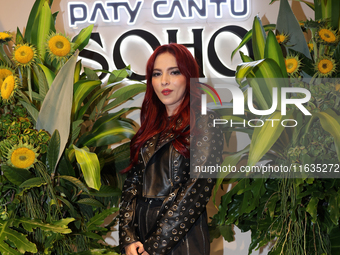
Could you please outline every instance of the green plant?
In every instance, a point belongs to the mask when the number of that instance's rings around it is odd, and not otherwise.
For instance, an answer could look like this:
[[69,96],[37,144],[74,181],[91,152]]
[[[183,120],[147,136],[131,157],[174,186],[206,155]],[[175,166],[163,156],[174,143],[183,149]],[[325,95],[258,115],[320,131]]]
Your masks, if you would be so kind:
[[[116,109],[123,103],[145,90],[145,84],[127,80],[131,73],[129,67],[109,72],[109,84],[102,85],[97,73],[107,71],[82,68],[81,61],[77,61],[78,52],[84,48],[89,40],[93,26],[83,29],[72,41],[65,36],[55,31],[54,22],[57,14],[52,14],[50,8],[52,1],[37,0],[31,11],[24,36],[18,29],[15,37],[14,50],[8,47],[10,55],[6,54],[4,50],[14,38],[10,32],[0,32],[0,87],[1,91],[0,112],[0,172],[0,254],[117,254],[118,247],[108,247],[102,238],[116,223],[116,218],[111,216],[111,221],[104,226],[104,220],[118,210],[118,203],[124,176],[117,173],[127,166],[129,161],[129,139],[135,134],[133,121],[124,116],[137,107]],[[110,145],[122,143],[114,148]]]
[[[253,90],[253,100],[256,109],[263,110],[269,109],[272,104],[272,88],[299,87],[308,89],[313,97],[304,106],[313,114],[310,116],[302,114],[300,110],[291,106],[285,116],[281,115],[280,100],[277,110],[269,116],[261,116],[262,119],[278,119],[276,125],[269,121],[254,129],[247,128],[227,129],[227,133],[233,131],[245,132],[251,137],[251,143],[245,149],[229,156],[224,160],[223,165],[235,165],[245,158],[248,166],[253,166],[258,162],[268,162],[272,165],[285,166],[311,171],[308,167],[332,164],[338,165],[340,160],[339,141],[340,114],[339,103],[340,98],[338,82],[339,70],[339,11],[333,11],[339,1],[314,1],[314,4],[307,3],[311,8],[315,8],[315,20],[304,21],[301,26],[296,19],[287,0],[280,0],[280,9],[276,29],[276,35],[271,31],[266,34],[259,18],[255,16],[253,28],[243,40],[237,50],[252,37],[254,59],[241,53],[242,63],[237,67],[236,80],[245,92],[250,86]],[[215,191],[221,183],[237,182],[234,188],[222,197],[218,213],[213,218],[211,225],[215,237],[222,234],[227,241],[233,241],[232,224],[236,225],[243,231],[251,231],[251,243],[249,247],[249,253],[269,243],[274,242],[269,254],[339,254],[339,245],[336,240],[340,233],[339,224],[340,210],[338,199],[340,192],[340,180],[328,176],[304,175],[296,176],[292,173],[281,178],[232,178],[224,175],[218,180]],[[279,123],[284,119],[293,119],[297,121],[297,125],[293,127],[284,127]],[[245,120],[260,118],[246,109]],[[310,31],[311,39],[309,48],[302,31]],[[228,119],[230,113],[229,109],[223,109],[219,112]],[[290,98],[303,98],[302,93],[291,94]]]

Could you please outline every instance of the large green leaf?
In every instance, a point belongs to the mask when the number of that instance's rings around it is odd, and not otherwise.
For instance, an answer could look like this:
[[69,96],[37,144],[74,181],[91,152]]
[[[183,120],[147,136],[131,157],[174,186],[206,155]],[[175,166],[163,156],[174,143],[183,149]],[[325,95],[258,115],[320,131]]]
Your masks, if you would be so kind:
[[52,31],[55,32],[54,22],[49,4],[45,2],[42,7],[37,18],[35,19],[31,33],[31,38],[30,40],[32,44],[36,45],[37,48],[41,59],[44,61],[45,60],[46,52],[46,42],[51,30]]
[[37,121],[36,126],[37,130],[43,129],[47,131],[51,134],[53,134],[55,130],[58,130],[60,135],[60,144],[59,155],[56,164],[59,160],[65,147],[69,137],[71,122],[71,118],[70,120],[72,106],[73,88],[73,80],[75,64],[78,56],[78,52],[76,52],[65,64],[61,69],[55,78],[42,104]]
[[285,87],[289,86],[288,79],[282,79],[283,77],[281,70],[277,63],[271,58],[267,58],[256,61],[250,62],[246,62],[238,65],[236,71],[236,81],[241,85],[242,80],[247,77],[249,85],[253,88],[253,92],[257,105],[260,110],[266,110],[271,108],[273,100],[273,88],[277,88],[277,109],[281,109],[281,87]]
[[254,55],[254,58],[255,60],[259,60],[264,58],[264,52],[266,37],[266,35],[260,19],[258,16],[255,16],[254,18],[252,30],[253,30],[252,37],[252,43]]
[[74,44],[74,49],[78,49],[80,51],[84,49],[84,48],[88,43],[94,26],[93,24],[81,30],[79,34],[75,37],[74,37],[72,41]]
[[98,128],[94,132],[90,132],[88,135],[84,135],[78,140],[77,145],[89,146],[94,147],[105,146],[119,142],[127,138],[131,139],[134,136],[135,132],[132,125],[126,121],[118,120],[112,120],[104,123]]
[[44,73],[49,87],[51,87],[52,84],[55,77],[55,73],[52,71],[47,67],[41,64],[39,64],[40,67]]
[[72,232],[72,231],[67,225],[75,220],[74,218],[66,218],[55,222],[49,223],[45,223],[40,220],[36,219],[19,218],[15,220],[14,225],[18,226],[20,223],[28,232],[33,232],[33,229],[39,228],[44,231],[49,231],[57,233],[66,234],[68,234]]
[[49,173],[55,172],[55,168],[56,170],[59,155],[60,145],[60,136],[58,130],[55,130],[50,140],[47,151],[47,156]]
[[85,192],[85,193],[89,193],[89,191],[85,184],[78,179],[76,178],[75,177],[62,175],[63,176],[59,176],[57,177],[65,180],[67,180],[77,187],[81,190]]
[[[27,239],[25,235],[14,230],[9,227],[11,222],[11,221],[7,220],[7,221],[0,220],[0,250],[1,254],[6,255],[12,255],[23,254],[26,252],[36,253],[37,251],[36,245],[32,243]],[[13,249],[13,247],[12,247],[6,243],[6,241],[10,241],[18,250]]]
[[339,116],[332,110],[330,108],[323,112],[315,113],[312,115],[315,116],[319,117],[320,121],[321,124],[324,130],[328,132],[334,137],[334,141],[336,150],[338,157],[339,161],[340,159],[340,132],[339,134],[340,126],[340,116]]
[[74,84],[74,95],[73,102],[72,115],[75,115],[78,111],[85,98],[97,87],[101,85],[101,81],[99,80],[94,81],[90,80],[80,80]]
[[35,177],[30,179],[29,179],[22,183],[22,184],[18,187],[23,189],[25,190],[30,189],[35,187],[39,187],[43,185],[47,184],[45,180],[44,180],[40,177]]
[[110,99],[115,99],[115,100],[109,103],[103,110],[104,111],[108,111],[119,105],[123,103],[140,93],[146,91],[146,85],[142,83],[136,83],[138,84],[134,84],[123,87],[113,93],[109,98]]
[[35,1],[30,13],[26,27],[25,34],[25,40],[29,42],[31,42],[31,32],[33,28],[35,22],[38,18],[40,12],[46,2],[48,2],[48,0],[37,0]]
[[122,81],[125,78],[129,77],[132,73],[129,66],[128,67],[121,69],[112,71],[108,81],[108,83],[113,83]]
[[102,208],[105,206],[102,203],[97,200],[93,198],[84,198],[77,201],[77,203],[78,203],[91,206],[98,208]]
[[32,173],[29,171],[25,169],[22,169],[9,166],[4,164],[4,165],[1,166],[1,170],[7,179],[12,183],[18,186],[19,186],[25,181],[34,177]]
[[89,231],[94,230],[96,230],[98,226],[102,225],[107,217],[111,215],[115,212],[119,210],[119,208],[115,207],[114,207],[107,209],[102,211],[102,212],[97,214],[90,219],[87,224],[87,227]]
[[288,74],[287,74],[285,62],[283,54],[280,46],[278,42],[277,41],[276,37],[272,31],[269,31],[268,34],[265,47],[264,56],[265,58],[269,58],[274,60],[278,65],[280,68],[284,78],[288,78]]
[[[252,29],[248,31],[244,37],[243,37],[241,42],[237,47],[232,53],[231,55],[231,59],[233,58],[237,51],[245,45],[248,41],[252,39],[253,30]],[[263,27],[265,31],[270,31],[275,29],[276,27],[276,25],[274,24],[267,24],[269,25],[264,25]]]
[[288,0],[281,0],[280,5],[279,12],[277,20],[277,28],[278,32],[282,34],[282,33],[287,34],[289,35],[290,41],[289,39],[290,48],[301,53],[306,56],[306,57],[311,58],[308,46],[304,35],[299,23],[291,9],[290,4],[289,6]]
[[91,152],[89,152],[87,148],[78,148],[75,146],[72,147],[75,149],[75,153],[76,159],[80,166],[83,173],[86,184],[91,188],[98,190],[100,190],[101,185],[100,172],[100,166],[98,158],[96,154]]
[[[255,128],[250,145],[250,149],[247,166],[253,166],[268,152],[278,139],[284,129],[284,125],[281,125],[281,121],[285,119],[289,119],[291,112],[288,112],[287,115],[281,115],[281,112],[275,111],[268,119],[269,121],[265,121],[263,126]],[[275,119],[277,121],[270,121]]]
[[98,119],[94,124],[92,128],[92,132],[96,131],[101,125],[107,122],[118,119],[119,118],[124,114],[130,111],[136,110],[137,109],[141,109],[138,107],[132,107],[128,108],[124,108],[117,112],[111,113],[108,114]]

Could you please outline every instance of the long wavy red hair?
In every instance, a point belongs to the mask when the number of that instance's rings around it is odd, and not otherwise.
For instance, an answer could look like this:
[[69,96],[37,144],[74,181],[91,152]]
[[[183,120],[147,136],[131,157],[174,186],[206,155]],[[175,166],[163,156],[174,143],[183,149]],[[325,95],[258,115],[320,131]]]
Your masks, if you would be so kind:
[[[150,57],[147,63],[146,70],[146,80],[147,86],[145,95],[141,110],[141,127],[131,141],[130,148],[130,152],[131,164],[121,172],[124,173],[128,172],[134,164],[136,164],[138,160],[138,153],[145,142],[155,135],[166,130],[170,127],[176,126],[177,120],[181,120],[182,125],[173,130],[176,139],[172,142],[176,150],[180,152],[184,157],[189,157],[189,142],[185,139],[188,135],[191,129],[186,129],[191,123],[195,123],[195,112],[199,112],[201,91],[196,86],[197,82],[192,82],[191,78],[199,78],[199,66],[191,53],[185,46],[174,43],[164,45],[159,46]],[[179,70],[186,78],[186,89],[184,98],[176,113],[170,119],[170,124],[169,122],[165,106],[158,98],[152,86],[152,77],[155,61],[157,56],[166,52],[172,54],[176,59]],[[191,83],[196,85],[193,87],[189,88]],[[191,103],[190,100],[190,94],[191,96]]]

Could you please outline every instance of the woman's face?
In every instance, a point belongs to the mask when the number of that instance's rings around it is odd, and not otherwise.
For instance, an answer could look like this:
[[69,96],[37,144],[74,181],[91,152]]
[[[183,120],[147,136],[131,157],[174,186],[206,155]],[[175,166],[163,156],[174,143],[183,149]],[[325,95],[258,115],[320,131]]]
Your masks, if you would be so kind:
[[177,63],[176,58],[170,53],[166,52],[157,56],[155,60],[153,72],[152,77],[152,85],[156,94],[160,100],[165,106],[169,117],[175,114],[177,109],[181,103],[183,101],[186,89],[186,77],[180,73]]

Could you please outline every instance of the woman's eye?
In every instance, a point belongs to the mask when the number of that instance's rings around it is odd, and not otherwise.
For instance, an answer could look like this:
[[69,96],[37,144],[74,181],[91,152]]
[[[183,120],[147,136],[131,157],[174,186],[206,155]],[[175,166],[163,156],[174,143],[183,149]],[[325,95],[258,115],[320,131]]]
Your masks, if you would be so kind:
[[158,72],[156,72],[152,74],[152,77],[156,77],[160,75],[160,73]]
[[178,70],[174,70],[176,71],[172,71],[171,74],[178,75],[180,75],[182,73]]

